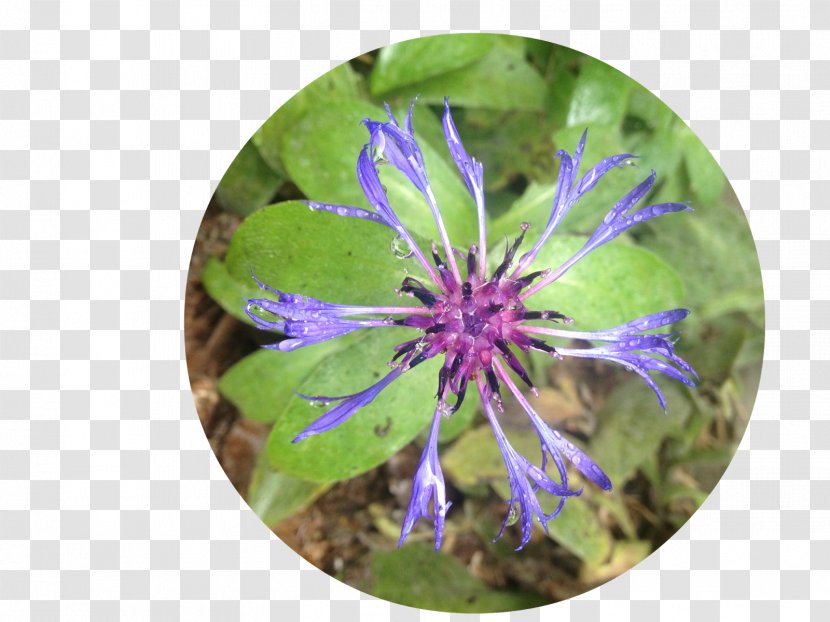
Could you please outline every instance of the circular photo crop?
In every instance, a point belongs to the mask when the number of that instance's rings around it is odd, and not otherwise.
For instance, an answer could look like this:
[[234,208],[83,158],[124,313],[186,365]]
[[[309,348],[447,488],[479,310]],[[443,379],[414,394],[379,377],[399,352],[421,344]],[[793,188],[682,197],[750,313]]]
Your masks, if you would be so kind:
[[764,306],[758,258],[744,214],[718,163],[679,117],[641,85],[596,59],[551,43],[503,35],[443,35],[409,41],[356,57],[305,87],[263,124],[232,162],[208,207],[194,248],[186,299],[186,348],[191,383],[202,425],[227,476],[256,514],[297,553],[332,577],[380,598],[415,607],[452,612],[492,612],[525,609],[574,597],[619,575],[648,556],[688,521],[722,476],[746,427],[758,387],[763,351]]

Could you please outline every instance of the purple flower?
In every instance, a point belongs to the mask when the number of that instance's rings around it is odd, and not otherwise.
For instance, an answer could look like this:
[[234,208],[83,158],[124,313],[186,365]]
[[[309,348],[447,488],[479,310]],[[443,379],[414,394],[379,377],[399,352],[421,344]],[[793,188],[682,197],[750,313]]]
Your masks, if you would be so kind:
[[[311,209],[372,221],[391,228],[404,241],[425,273],[424,281],[407,275],[397,292],[418,301],[415,306],[373,307],[336,304],[274,289],[256,279],[259,286],[273,297],[249,300],[246,310],[259,328],[283,332],[286,338],[266,347],[286,351],[326,341],[366,327],[407,326],[417,335],[395,347],[391,371],[377,383],[357,393],[341,397],[303,396],[305,399],[339,403],[312,422],[294,439],[294,443],[339,426],[372,400],[405,371],[433,357],[444,356],[437,380],[437,402],[427,442],[415,475],[411,498],[403,523],[399,547],[422,516],[433,520],[436,551],[440,546],[449,503],[437,450],[439,426],[443,418],[457,411],[473,381],[505,463],[511,490],[511,509],[497,537],[501,536],[512,513],[518,512],[522,535],[519,550],[530,540],[534,517],[544,526],[560,512],[566,499],[582,492],[569,487],[567,461],[598,487],[610,491],[611,480],[586,454],[544,423],[514,382],[512,374],[538,393],[515,351],[537,350],[556,358],[596,358],[618,363],[641,376],[655,393],[662,408],[666,408],[662,393],[650,374],[655,371],[694,387],[695,370],[673,352],[674,333],[645,333],[681,321],[689,312],[681,308],[651,314],[609,329],[587,332],[528,324],[529,319],[568,325],[573,320],[556,310],[527,308],[532,295],[555,281],[584,256],[636,224],[669,213],[691,209],[683,203],[667,203],[637,208],[654,183],[654,171],[612,208],[582,248],[560,266],[527,272],[540,250],[570,209],[612,169],[633,163],[634,155],[622,154],[606,158],[578,177],[587,134],[583,134],[572,156],[563,150],[557,154],[561,161],[557,187],[548,223],[529,251],[513,262],[529,227],[525,224],[497,267],[488,276],[483,166],[465,151],[445,99],[443,127],[447,145],[477,209],[479,241],[464,254],[452,246],[425,169],[423,157],[412,128],[412,104],[402,128],[387,106],[388,121],[364,120],[370,138],[357,158],[357,178],[374,211],[348,206],[309,202]],[[395,214],[379,178],[378,163],[385,163],[399,170],[419,190],[433,216],[440,241],[425,252]],[[542,458],[538,465],[513,449],[499,423],[503,386],[521,404],[539,438]],[[587,349],[548,345],[545,337],[586,340],[600,344]],[[556,510],[546,515],[537,497],[541,491],[559,499]]]

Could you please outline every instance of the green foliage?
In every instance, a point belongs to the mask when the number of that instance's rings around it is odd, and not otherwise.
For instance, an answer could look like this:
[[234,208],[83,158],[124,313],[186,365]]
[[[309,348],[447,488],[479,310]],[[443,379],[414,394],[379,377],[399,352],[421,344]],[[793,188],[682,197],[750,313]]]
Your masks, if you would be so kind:
[[[609,532],[599,521],[597,510],[584,498],[575,498],[566,502],[559,516],[548,524],[549,534],[552,539],[562,545],[588,564],[597,565],[607,560],[612,549],[613,541]],[[552,511],[555,505],[552,499],[545,499],[545,511]]]
[[[695,212],[669,215],[643,224],[584,258],[558,281],[528,300],[529,307],[553,309],[575,317],[574,329],[602,329],[648,313],[683,305],[693,312],[682,324],[678,353],[698,369],[705,390],[690,393],[675,382],[659,380],[670,406],[667,416],[639,377],[624,380],[605,398],[587,451],[615,482],[611,495],[587,488],[583,497],[571,500],[550,527],[552,537],[601,577],[622,550],[642,550],[622,488],[638,472],[648,476],[657,510],[683,498],[699,503],[728,457],[729,450],[698,446],[701,435],[719,418],[731,421],[751,407],[763,350],[763,297],[757,256],[747,223],[716,161],[682,121],[655,96],[609,66],[568,49],[538,41],[492,35],[471,34],[413,40],[383,49],[375,56],[342,65],[304,88],[263,124],[238,155],[216,190],[221,207],[245,217],[224,259],[210,258],[201,276],[206,290],[224,309],[245,322],[244,305],[247,298],[268,296],[251,280],[250,271],[274,287],[335,302],[380,305],[410,304],[393,293],[405,275],[420,270],[414,260],[398,260],[389,249],[395,233],[376,223],[312,212],[302,203],[282,200],[297,197],[369,208],[355,176],[357,154],[368,138],[362,118],[385,119],[384,100],[402,122],[412,96],[421,94],[414,111],[414,126],[437,200],[455,246],[463,250],[478,239],[474,205],[446,149],[440,121],[445,95],[450,97],[458,130],[469,153],[484,163],[491,259],[499,261],[505,238],[514,239],[523,220],[533,225],[519,254],[528,250],[549,219],[558,170],[553,154],[560,148],[572,153],[586,127],[588,139],[581,172],[611,154],[637,154],[637,165],[613,170],[571,210],[536,261],[536,268],[556,267],[578,250],[615,202],[655,169],[658,183],[642,203],[690,202]],[[386,327],[289,353],[258,351],[231,367],[218,387],[244,416],[275,424],[247,496],[252,506],[270,525],[305,507],[333,482],[374,468],[423,431],[433,411],[437,360],[406,373],[339,428],[292,445],[291,439],[324,411],[293,393],[344,395],[361,391],[386,374],[392,346],[411,333]],[[497,611],[539,604],[533,596],[489,590],[450,558],[415,544],[393,553],[374,553],[372,594],[406,604],[455,611]],[[479,414],[469,395],[464,409],[441,424],[441,460],[449,485],[473,497],[506,492],[504,464],[488,425],[469,428]],[[381,167],[381,178],[395,212],[425,246],[437,236],[433,218],[421,194],[391,167]],[[516,449],[529,456],[538,455],[538,440],[530,429],[505,428]],[[613,545],[611,533],[599,522],[597,505],[612,514],[628,539]],[[683,471],[700,477],[697,488],[674,476]],[[544,370],[536,367],[533,380],[544,384]],[[280,203],[262,208],[276,196]]]
[[430,37],[410,40],[385,47],[378,53],[370,81],[371,92],[375,95],[381,95],[404,86],[415,85],[425,80],[452,72],[471,64],[485,56],[493,47],[495,40],[493,36],[474,34],[464,34],[452,37]]
[[202,274],[202,282],[207,292],[224,310],[238,319],[250,324],[253,324],[244,311],[247,300],[253,297],[258,297],[261,291],[251,278],[245,279],[237,279],[230,275],[224,262],[215,257],[210,257],[204,267]]
[[354,333],[337,340],[310,347],[301,348],[291,353],[268,350],[259,350],[241,360],[229,369],[221,378],[218,387],[220,393],[237,407],[243,416],[255,420],[267,422],[274,422],[282,411],[286,402],[293,397],[294,388],[315,369],[325,357],[337,350],[348,347],[348,343],[354,340]]
[[[340,102],[336,107],[323,102],[310,107],[307,114],[297,121],[292,132],[284,141],[283,161],[295,184],[312,200],[371,208],[357,181],[355,170],[358,152],[366,142],[366,130],[358,121],[365,118],[386,119],[386,114],[383,109],[365,102],[352,100]],[[444,221],[451,236],[461,244],[473,242],[476,232],[474,214],[467,192],[454,167],[438,156],[434,148],[426,141],[420,141],[431,185],[440,206],[455,205],[460,207],[443,212]],[[436,235],[433,217],[422,195],[402,174],[386,166],[381,172],[381,179],[387,190],[390,203],[412,232],[428,237]],[[321,166],[320,154],[324,154],[324,162]]]
[[544,112],[512,110],[505,111],[495,110],[473,109],[462,116],[465,128],[464,139],[465,148],[483,163],[486,171],[485,180],[485,189],[491,192],[505,189],[512,181],[525,175],[529,180],[549,181],[553,165],[553,143],[549,140],[544,140],[549,123]]
[[419,101],[431,104],[443,104],[445,97],[449,97],[451,105],[499,110],[543,111],[546,94],[545,82],[532,65],[524,59],[523,49],[497,43],[488,54],[475,64],[421,81],[389,93],[387,97],[410,97],[413,92],[419,94]]
[[632,87],[632,81],[619,71],[604,63],[594,61],[583,65],[576,83],[570,104],[567,126],[584,126],[594,124],[613,126],[619,126],[625,116],[629,92]]
[[661,444],[665,438],[679,434],[694,408],[686,396],[685,390],[679,383],[660,378],[656,380],[666,399],[668,413],[664,415],[655,395],[645,387],[639,378],[632,378],[617,387],[606,400],[605,405],[598,415],[598,429],[590,444],[589,452],[618,488],[641,467],[655,464]]
[[376,551],[372,557],[372,584],[366,587],[374,596],[393,602],[419,608],[464,613],[486,613],[517,610],[541,606],[548,603],[536,594],[493,589],[469,573],[462,562],[451,556],[435,552],[429,544],[411,543],[396,551]]
[[324,102],[331,107],[336,107],[340,102],[360,99],[365,89],[360,75],[355,72],[348,63],[344,63],[333,70],[325,74],[298,92],[264,123],[254,135],[252,140],[259,150],[264,160],[277,172],[285,171],[282,158],[285,147],[283,141],[295,134],[297,122],[308,117],[309,109],[319,102]]
[[[683,299],[683,283],[671,267],[655,255],[641,248],[616,240],[593,251],[569,270],[554,283],[527,299],[533,308],[552,309],[573,317],[575,329],[594,330],[618,325],[640,316],[679,306]],[[561,235],[556,237],[555,243],[547,244],[542,250],[534,263],[535,269],[561,265],[585,243],[585,238]]]
[[[344,304],[401,304],[401,299],[394,292],[405,275],[405,267],[412,261],[398,259],[389,249],[395,235],[391,230],[376,223],[355,218],[344,218],[325,212],[312,212],[304,203],[287,202],[259,210],[244,221],[232,238],[225,261],[229,277],[249,286],[252,282],[251,271],[263,282],[282,291],[302,294]],[[267,297],[267,293],[257,288],[257,297]]]
[[253,142],[248,141],[239,152],[220,182],[217,188],[216,195],[224,210],[245,216],[267,204],[282,184],[284,180],[283,176],[271,169],[263,159]]
[[330,483],[320,483],[300,479],[275,470],[270,467],[266,459],[260,459],[252,477],[246,497],[251,508],[267,526],[274,526],[282,520],[305,508],[332,486]]
[[[282,403],[265,450],[271,465],[280,471],[300,478],[323,482],[350,478],[382,463],[414,438],[430,419],[434,409],[435,380],[439,361],[431,360],[401,375],[370,404],[357,411],[349,420],[330,431],[292,443],[297,434],[325,412],[327,408],[294,395]],[[295,386],[295,391],[307,395],[341,396],[353,394],[377,382],[391,370],[384,364],[391,356],[393,346],[405,339],[409,332],[398,328],[368,330],[347,347],[329,355]]]
[[686,285],[686,298],[691,308],[703,319],[708,319],[725,312],[742,311],[749,313],[763,313],[763,299],[759,265],[751,234],[743,215],[733,206],[724,202],[712,204],[693,204],[696,210],[686,218],[665,218],[659,229],[649,228],[641,238],[642,245],[657,253],[677,270]]
[[[489,425],[482,425],[466,431],[448,448],[442,452],[441,459],[445,475],[449,476],[455,485],[470,494],[482,495],[487,493],[488,487],[506,478],[504,461]],[[539,442],[531,429],[507,430],[512,445],[522,454],[535,455],[539,453]]]

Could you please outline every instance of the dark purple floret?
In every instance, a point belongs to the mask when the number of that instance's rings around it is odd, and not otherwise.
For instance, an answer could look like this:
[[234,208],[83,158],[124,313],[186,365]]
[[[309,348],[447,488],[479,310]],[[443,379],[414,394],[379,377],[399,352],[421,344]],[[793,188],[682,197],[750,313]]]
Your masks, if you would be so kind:
[[[665,214],[691,209],[683,203],[666,203],[636,208],[654,185],[655,171],[618,201],[580,250],[560,266],[529,271],[539,252],[569,210],[611,170],[631,163],[635,156],[624,154],[607,157],[578,178],[587,132],[583,134],[572,156],[562,150],[558,183],[548,223],[528,252],[515,259],[530,226],[522,224],[497,266],[488,275],[483,165],[466,153],[445,100],[443,127],[450,153],[476,206],[480,239],[464,253],[452,246],[426,172],[423,156],[413,133],[411,105],[402,128],[387,107],[388,121],[364,120],[370,140],[360,151],[357,162],[357,178],[374,211],[348,206],[308,202],[312,210],[375,222],[390,228],[406,244],[424,272],[424,277],[405,276],[397,292],[413,299],[413,306],[377,307],[336,304],[276,290],[253,277],[269,297],[249,300],[246,311],[259,328],[283,332],[286,338],[268,347],[286,352],[367,328],[406,326],[417,332],[415,337],[396,346],[389,362],[393,369],[372,386],[349,396],[300,396],[310,400],[337,403],[298,434],[294,442],[331,430],[345,422],[408,369],[435,357],[444,357],[437,378],[436,406],[427,441],[415,475],[411,499],[402,526],[399,547],[422,516],[434,522],[436,551],[440,546],[449,503],[437,451],[439,422],[459,409],[472,384],[477,391],[506,467],[511,490],[511,512],[518,511],[521,528],[521,549],[529,542],[535,517],[544,528],[561,511],[566,500],[583,490],[569,488],[568,462],[599,489],[611,490],[611,480],[590,457],[543,421],[514,381],[511,373],[537,395],[532,379],[516,353],[535,350],[556,358],[596,358],[618,363],[642,377],[666,410],[665,399],[650,373],[655,371],[693,387],[696,375],[692,367],[674,353],[674,333],[644,333],[676,323],[689,315],[684,308],[649,314],[613,328],[587,332],[561,328],[574,322],[563,310],[528,308],[532,295],[551,284],[588,253],[637,224]],[[377,170],[382,161],[403,173],[423,197],[435,220],[440,245],[432,242],[428,256],[399,219],[388,200]],[[542,458],[538,465],[513,449],[498,420],[503,398],[509,393],[521,404],[539,438]],[[585,349],[547,343],[547,338],[578,339],[600,344]],[[546,515],[536,497],[541,491],[559,499],[555,511]],[[509,522],[506,517],[498,538]]]

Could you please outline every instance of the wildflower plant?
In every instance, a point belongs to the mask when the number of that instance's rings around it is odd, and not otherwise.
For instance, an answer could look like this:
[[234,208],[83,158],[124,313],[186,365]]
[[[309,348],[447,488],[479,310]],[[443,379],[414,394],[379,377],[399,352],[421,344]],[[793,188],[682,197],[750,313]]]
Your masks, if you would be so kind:
[[[401,42],[345,62],[299,91],[262,125],[240,151],[218,185],[197,237],[185,300],[185,341],[199,414],[219,463],[250,507],[292,549],[322,570],[379,598],[419,608],[474,613],[522,609],[568,598],[639,562],[693,514],[717,483],[744,432],[760,377],[764,334],[764,302],[757,253],[745,216],[719,165],[682,120],[646,89],[612,67],[563,46],[519,37],[475,33],[433,36]],[[487,573],[476,572],[469,555],[485,561]],[[504,553],[524,546],[520,561]]]
[[[441,547],[447,513],[451,506],[438,452],[441,425],[452,419],[470,393],[476,393],[505,465],[510,491],[510,509],[496,537],[501,537],[512,515],[517,514],[521,531],[520,550],[529,542],[534,520],[544,527],[560,513],[566,501],[583,491],[569,479],[568,463],[599,489],[610,490],[613,483],[596,461],[545,422],[519,387],[520,383],[537,396],[537,388],[525,362],[528,353],[537,352],[564,363],[569,358],[602,360],[618,364],[640,376],[666,411],[666,401],[652,374],[658,373],[692,387],[697,377],[692,367],[673,351],[677,336],[669,327],[689,315],[687,309],[675,308],[651,313],[599,331],[568,329],[581,310],[534,305],[537,294],[555,289],[557,282],[584,257],[642,222],[691,209],[683,202],[648,204],[644,201],[656,182],[654,170],[611,205],[585,243],[558,265],[541,265],[540,255],[567,214],[611,171],[634,164],[637,156],[627,153],[610,156],[588,166],[583,161],[588,131],[583,132],[572,153],[560,149],[558,178],[546,225],[537,233],[523,222],[502,252],[488,243],[483,164],[466,150],[446,98],[441,123],[446,144],[471,199],[469,206],[440,204],[429,178],[422,149],[414,133],[413,100],[401,125],[387,105],[387,119],[364,119],[368,140],[357,154],[357,181],[371,208],[307,201],[309,209],[390,229],[395,251],[413,261],[412,271],[398,283],[386,283],[400,296],[400,304],[351,304],[321,299],[257,277],[257,265],[251,264],[252,277],[264,294],[249,297],[244,312],[261,329],[280,332],[284,337],[264,347],[291,357],[295,351],[367,330],[407,328],[410,334],[388,353],[389,370],[369,386],[356,386],[346,395],[296,394],[326,411],[308,420],[291,442],[314,444],[319,436],[346,425],[388,388],[424,363],[436,367],[434,407],[422,456],[417,467],[399,539],[400,547],[421,517],[433,521],[435,550]],[[381,180],[381,168],[397,170],[421,198],[435,225],[434,242],[410,231]],[[513,448],[500,420],[505,398],[518,401],[539,440],[540,457],[525,455]],[[447,212],[476,214],[478,241],[464,249],[454,245],[444,219]],[[546,494],[559,501],[552,512],[546,512],[538,498]],[[408,416],[404,411],[390,414],[390,420]],[[573,339],[593,345],[575,348]],[[355,273],[355,280],[369,275]]]

